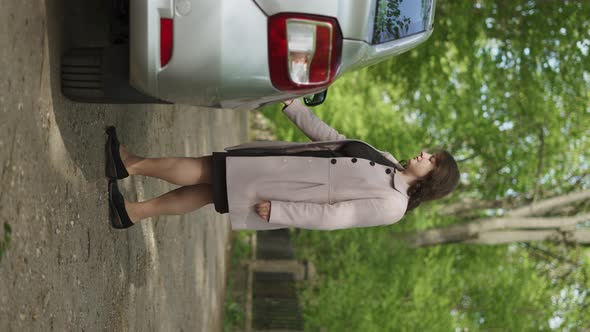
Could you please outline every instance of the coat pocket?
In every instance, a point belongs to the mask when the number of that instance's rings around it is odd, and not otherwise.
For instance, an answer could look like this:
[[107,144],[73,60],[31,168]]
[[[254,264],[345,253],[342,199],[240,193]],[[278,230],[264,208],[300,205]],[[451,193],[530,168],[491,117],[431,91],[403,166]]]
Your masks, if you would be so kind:
[[279,181],[265,181],[264,184],[259,187],[256,197],[262,201],[266,200],[269,201],[274,200],[295,202],[299,202],[303,201],[313,203],[327,203],[329,200],[329,185],[325,183],[294,181],[283,180]]

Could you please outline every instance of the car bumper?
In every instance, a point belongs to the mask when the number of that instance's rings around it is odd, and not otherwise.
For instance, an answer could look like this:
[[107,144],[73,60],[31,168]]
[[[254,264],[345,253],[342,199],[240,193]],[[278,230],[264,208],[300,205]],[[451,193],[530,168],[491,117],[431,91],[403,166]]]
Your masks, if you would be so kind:
[[[273,87],[269,77],[267,42],[267,17],[253,1],[234,0],[201,1],[191,0],[130,0],[130,82],[136,88],[159,99],[172,102],[217,107],[242,108],[253,108],[265,103],[283,99],[285,95]],[[168,64],[160,67],[160,18],[173,18],[173,47],[172,56]]]

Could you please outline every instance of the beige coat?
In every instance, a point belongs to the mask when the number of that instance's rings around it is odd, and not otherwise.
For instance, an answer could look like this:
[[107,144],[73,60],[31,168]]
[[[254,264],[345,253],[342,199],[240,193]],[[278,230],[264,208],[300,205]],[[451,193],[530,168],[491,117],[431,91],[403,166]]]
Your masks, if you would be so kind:
[[[408,202],[407,190],[409,185],[399,176],[395,176],[395,170],[391,167],[373,163],[368,159],[343,157],[331,158],[300,156],[228,156],[226,160],[226,171],[229,213],[233,230],[260,230],[293,227],[322,230],[330,230],[357,227],[366,227],[392,224],[400,220],[405,213]],[[292,152],[309,150],[335,149],[343,144],[350,141],[319,119],[306,107],[297,100],[282,110],[313,142],[304,143],[282,142],[254,142],[226,148],[229,152],[246,148],[260,148],[266,150],[280,149]],[[269,223],[262,218],[254,211],[254,205],[263,201],[271,201],[271,211]],[[378,151],[388,159],[397,164],[397,160],[387,152]],[[391,187],[392,175],[394,179],[395,189]]]

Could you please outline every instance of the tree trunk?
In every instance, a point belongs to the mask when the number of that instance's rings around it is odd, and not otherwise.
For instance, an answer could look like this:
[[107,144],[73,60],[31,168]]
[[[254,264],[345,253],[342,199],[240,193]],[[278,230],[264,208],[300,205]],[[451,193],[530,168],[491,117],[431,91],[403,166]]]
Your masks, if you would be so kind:
[[515,242],[552,241],[562,241],[583,244],[590,244],[590,230],[582,229],[576,229],[576,225],[583,221],[590,220],[590,213],[584,213],[574,216],[552,217],[533,217],[581,200],[586,200],[590,198],[590,190],[586,190],[542,200],[524,207],[515,209],[506,213],[503,217],[495,218],[488,218],[442,228],[431,229],[403,236],[412,247],[422,247],[440,244],[457,243],[486,244],[499,244]]
[[[525,203],[528,199],[515,197],[508,197],[491,201],[479,200],[471,198],[466,198],[457,203],[449,204],[441,208],[439,212],[442,215],[459,215],[483,209],[495,209],[499,208],[508,209],[514,209],[517,205]],[[547,209],[552,209],[554,205],[564,205],[574,201],[578,201],[590,198],[590,190],[583,191],[570,194],[572,196],[565,195],[552,198]],[[546,199],[540,202],[537,202],[534,208],[542,203],[547,204]],[[529,215],[528,211],[521,211],[517,213],[525,213],[522,215]],[[530,205],[526,205],[525,209],[531,209]]]
[[564,242],[583,244],[590,244],[590,230],[580,230],[582,229],[571,232],[562,232],[553,230],[525,231],[494,231],[482,233],[475,238],[464,241],[462,243],[479,244],[489,244],[487,245],[504,244],[518,242],[532,242],[541,241]]
[[519,230],[497,231],[491,231],[473,234],[460,237],[455,235],[449,236],[445,236],[445,234],[439,234],[435,236],[426,237],[422,236],[417,236],[407,240],[412,247],[424,247],[436,245],[455,243],[478,244],[484,244],[491,245],[504,244],[518,242],[534,242],[541,241],[564,242],[575,243],[585,245],[590,244],[590,230],[579,229],[572,231],[544,230]]
[[575,216],[567,217],[543,218],[539,217],[505,218],[497,218],[485,219],[463,224],[454,225],[449,227],[432,229],[413,234],[408,237],[408,242],[414,246],[426,246],[430,245],[456,242],[473,243],[483,243],[481,242],[469,242],[473,239],[481,238],[486,234],[490,233],[499,234],[503,233],[508,234],[510,230],[522,230],[531,229],[525,233],[531,234],[535,233],[534,229],[548,229],[549,232],[556,232],[568,230],[580,222],[590,219],[590,213],[586,213]]
[[472,199],[474,198],[466,198],[459,202],[452,204],[447,205],[441,208],[439,212],[442,215],[461,215],[475,211],[485,209],[512,208],[524,199],[520,199],[511,197],[491,201]]

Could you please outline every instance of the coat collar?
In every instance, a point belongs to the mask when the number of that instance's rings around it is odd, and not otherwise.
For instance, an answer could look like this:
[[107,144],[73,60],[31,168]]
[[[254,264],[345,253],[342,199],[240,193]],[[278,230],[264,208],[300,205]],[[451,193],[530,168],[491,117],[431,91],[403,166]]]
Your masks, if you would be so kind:
[[401,176],[399,176],[400,171],[395,171],[392,173],[393,179],[393,183],[394,189],[398,191],[407,198],[409,199],[409,194],[408,196],[407,192],[410,186]]

